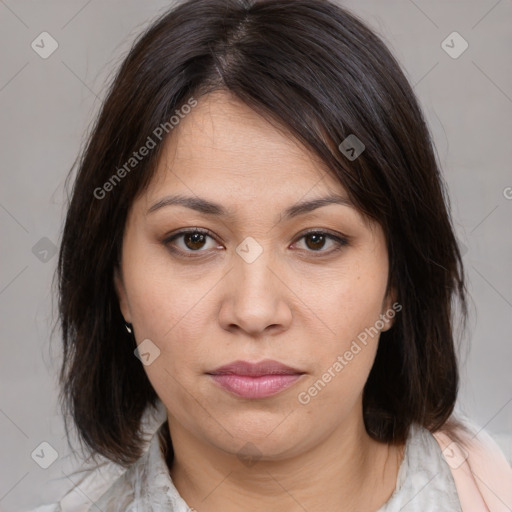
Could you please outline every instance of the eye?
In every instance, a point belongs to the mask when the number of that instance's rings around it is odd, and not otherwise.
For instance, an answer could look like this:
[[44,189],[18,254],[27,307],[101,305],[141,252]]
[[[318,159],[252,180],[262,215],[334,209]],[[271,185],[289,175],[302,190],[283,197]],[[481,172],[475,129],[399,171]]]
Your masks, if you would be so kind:
[[[197,257],[203,255],[194,253],[204,253],[211,249],[220,248],[208,230],[200,228],[193,228],[186,230],[182,230],[165,239],[163,242],[172,252],[187,257]],[[317,229],[311,230],[301,235],[297,240],[304,240],[306,248],[305,252],[315,252],[323,255],[333,253],[341,249],[349,243],[348,237]],[[328,241],[333,248],[324,251],[325,245],[329,246]],[[209,248],[208,246],[208,239],[211,240]]]
[[[348,238],[341,235],[319,230],[311,230],[301,236],[298,240],[304,240],[307,252],[319,252],[323,254],[327,254],[338,251],[348,244]],[[327,242],[331,242],[330,244],[332,248],[327,250],[321,250],[326,246]]]
[[[207,247],[207,243],[208,239],[214,240],[209,231],[201,228],[194,228],[192,229],[180,231],[165,239],[163,243],[173,252],[180,253],[188,257],[195,257],[189,253],[205,252],[209,249],[217,247],[216,243],[212,243],[210,247]],[[181,238],[181,244],[174,243]],[[175,247],[177,244],[178,248]]]

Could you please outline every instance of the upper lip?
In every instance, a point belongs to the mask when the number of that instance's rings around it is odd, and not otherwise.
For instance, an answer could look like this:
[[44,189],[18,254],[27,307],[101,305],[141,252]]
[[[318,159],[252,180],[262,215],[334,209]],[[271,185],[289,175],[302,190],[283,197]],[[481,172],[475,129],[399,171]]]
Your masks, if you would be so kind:
[[301,374],[305,373],[299,370],[283,364],[277,361],[267,359],[256,363],[252,363],[247,361],[238,360],[217,368],[214,370],[206,373],[213,375],[230,374],[248,376],[279,375]]

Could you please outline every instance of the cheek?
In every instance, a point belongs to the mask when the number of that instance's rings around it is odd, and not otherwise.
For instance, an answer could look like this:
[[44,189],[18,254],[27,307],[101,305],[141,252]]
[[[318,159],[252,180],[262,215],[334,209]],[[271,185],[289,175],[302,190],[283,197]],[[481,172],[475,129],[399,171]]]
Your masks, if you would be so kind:
[[126,287],[135,324],[139,330],[138,337],[146,337],[165,344],[170,339],[175,339],[181,329],[192,329],[191,335],[194,335],[194,327],[198,326],[197,317],[204,313],[204,307],[208,300],[206,292],[215,285],[214,275],[193,268],[188,270],[183,266],[173,264],[170,258],[162,247],[156,244],[150,244],[142,239],[138,248],[133,248],[131,259],[126,261]]
[[132,266],[127,288],[138,343],[148,339],[155,345],[159,354],[152,364],[143,366],[152,385],[164,402],[170,402],[170,396],[174,401],[181,395],[186,395],[186,389],[192,390],[198,384],[193,381],[205,368],[209,360],[215,360],[211,352],[216,349],[208,338],[208,324],[212,325],[211,315],[214,307],[211,302],[212,298],[206,292],[215,285],[215,281],[209,282],[208,278],[199,280],[191,276],[185,278],[172,269],[169,265],[162,266],[159,261],[154,260],[143,265]]
[[351,342],[358,339],[364,343],[365,339],[369,342],[375,335],[375,327],[378,323],[382,310],[387,278],[387,274],[378,268],[362,268],[358,265],[354,265],[341,278],[328,280],[323,284],[314,301],[314,309],[322,323],[328,327],[330,341],[324,346],[331,355],[333,350],[338,353],[342,353],[350,348]]
[[138,294],[140,298],[134,306],[134,322],[137,326],[137,339],[141,340],[147,338],[151,339],[158,347],[172,369],[180,369],[180,365],[185,364],[189,367],[198,361],[195,354],[207,335],[204,328],[204,324],[208,316],[208,299],[201,298],[203,294],[178,291],[175,287],[146,281],[146,287]]
[[379,332],[375,327],[375,308],[371,308],[363,315],[358,308],[351,317],[348,310],[338,316],[339,320],[335,325],[337,335],[329,342],[315,345],[311,353],[315,354],[314,372],[307,378],[297,391],[297,403],[304,407],[303,411],[317,417],[322,417],[329,424],[335,424],[337,419],[346,417],[360,401],[363,390],[374,361],[379,341]]
[[334,403],[338,412],[353,405],[362,391],[374,361],[378,345],[381,325],[380,318],[385,290],[387,274],[382,273],[377,269],[373,272],[361,273],[355,266],[355,271],[337,281],[331,281],[329,288],[325,289],[323,294],[317,294],[316,311],[322,324],[328,325],[327,335],[320,343],[313,339],[314,347],[309,346],[309,352],[315,354],[314,373],[299,390],[304,394],[298,396],[298,402],[304,404],[316,402],[315,407],[328,407]]

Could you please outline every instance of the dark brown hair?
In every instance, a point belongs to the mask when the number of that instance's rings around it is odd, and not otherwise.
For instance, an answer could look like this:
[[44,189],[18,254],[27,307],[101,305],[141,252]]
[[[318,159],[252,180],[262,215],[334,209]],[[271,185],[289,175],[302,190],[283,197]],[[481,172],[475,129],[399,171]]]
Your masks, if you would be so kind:
[[[453,299],[459,299],[464,326],[467,313],[464,275],[461,258],[449,214],[449,204],[426,123],[412,89],[399,66],[383,42],[361,20],[335,4],[325,0],[187,0],[176,5],[156,21],[137,39],[115,77],[81,156],[66,218],[58,264],[59,310],[64,349],[60,379],[62,387],[61,398],[68,433],[69,415],[89,450],[125,466],[139,458],[144,437],[140,424],[144,411],[159,400],[134,352],[135,340],[125,330],[113,282],[113,272],[118,264],[127,213],[136,196],[144,190],[154,173],[165,137],[132,171],[101,194],[97,192],[170,117],[187,102],[216,89],[226,89],[304,145],[322,160],[364,216],[379,223],[385,232],[390,260],[388,290],[392,287],[402,308],[392,328],[381,335],[376,359],[364,389],[363,408],[367,432],[378,441],[402,444],[413,421],[434,431],[445,425],[453,410],[459,386],[453,324]],[[349,135],[355,135],[366,147],[360,156],[351,161],[338,147]]]

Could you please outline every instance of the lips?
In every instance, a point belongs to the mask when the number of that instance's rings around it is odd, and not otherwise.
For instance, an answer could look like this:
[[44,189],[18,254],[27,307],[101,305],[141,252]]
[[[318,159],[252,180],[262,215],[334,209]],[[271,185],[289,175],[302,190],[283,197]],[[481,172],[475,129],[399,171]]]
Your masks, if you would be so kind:
[[214,375],[218,375],[233,374],[245,376],[257,377],[265,375],[282,375],[301,374],[305,372],[288,366],[273,360],[264,360],[258,363],[254,363],[243,361],[236,361],[220,367],[213,371],[207,373]]
[[272,360],[265,360],[257,363],[253,363],[245,361],[235,361],[207,373],[213,380],[217,384],[226,391],[243,398],[255,399],[258,398],[265,398],[276,394],[291,386],[295,382],[305,373],[302,371]]

